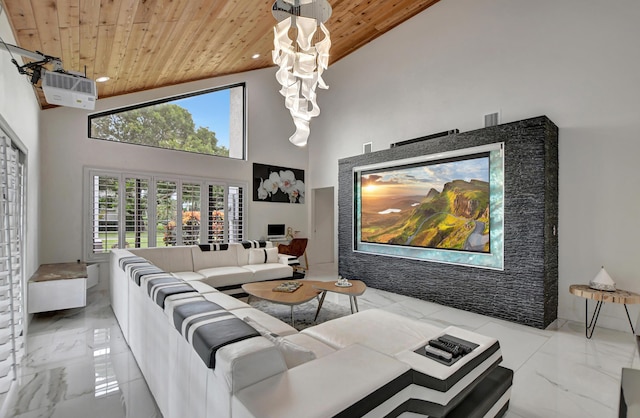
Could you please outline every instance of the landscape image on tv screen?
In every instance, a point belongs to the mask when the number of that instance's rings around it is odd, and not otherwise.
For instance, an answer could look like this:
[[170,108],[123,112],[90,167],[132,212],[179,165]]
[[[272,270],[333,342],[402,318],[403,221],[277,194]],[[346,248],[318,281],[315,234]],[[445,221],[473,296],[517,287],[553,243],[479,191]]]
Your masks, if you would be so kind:
[[454,159],[431,161],[402,166],[369,170],[360,173],[360,242],[415,247],[466,251],[484,253],[490,252],[490,217],[489,152]]

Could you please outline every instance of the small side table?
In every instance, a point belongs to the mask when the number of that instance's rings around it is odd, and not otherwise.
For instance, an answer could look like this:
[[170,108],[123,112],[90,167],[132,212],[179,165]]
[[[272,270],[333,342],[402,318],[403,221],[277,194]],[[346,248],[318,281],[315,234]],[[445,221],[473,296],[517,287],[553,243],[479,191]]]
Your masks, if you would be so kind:
[[[569,290],[571,294],[585,298],[585,335],[587,339],[591,338],[597,322],[601,308],[604,302],[623,304],[633,335],[636,334],[626,305],[640,303],[640,294],[619,289],[612,291],[604,291],[590,288],[588,285],[571,285]],[[588,321],[588,300],[590,299],[597,301],[594,312],[590,321]]]
[[86,263],[72,263],[67,263],[45,264],[41,265],[28,282],[28,313],[37,313],[41,312],[82,307],[86,306],[87,283],[88,273]]
[[335,281],[322,282],[318,281],[314,282],[313,287],[323,292],[322,293],[314,319],[314,321],[317,319],[325,298],[327,292],[333,292],[347,295],[349,296],[351,311],[352,314],[359,311],[357,303],[357,297],[363,294],[367,288],[365,283],[359,280],[348,280],[353,285],[349,287],[343,287],[337,286]]

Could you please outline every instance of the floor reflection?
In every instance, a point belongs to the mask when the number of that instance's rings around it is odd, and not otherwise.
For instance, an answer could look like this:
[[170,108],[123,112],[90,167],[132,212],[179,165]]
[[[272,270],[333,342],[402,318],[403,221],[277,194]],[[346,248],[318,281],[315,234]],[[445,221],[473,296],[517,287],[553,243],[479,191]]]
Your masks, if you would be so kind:
[[109,305],[109,296],[106,290],[89,289],[87,307],[35,315],[30,325],[25,344],[25,354],[19,368],[17,392],[7,409],[9,417],[24,418],[46,417],[51,418],[149,418],[162,417],[129,349],[124,339]]
[[104,397],[112,393],[119,391],[118,381],[116,377],[113,365],[111,361],[110,348],[110,329],[103,328],[94,330],[94,362],[95,384],[95,398]]

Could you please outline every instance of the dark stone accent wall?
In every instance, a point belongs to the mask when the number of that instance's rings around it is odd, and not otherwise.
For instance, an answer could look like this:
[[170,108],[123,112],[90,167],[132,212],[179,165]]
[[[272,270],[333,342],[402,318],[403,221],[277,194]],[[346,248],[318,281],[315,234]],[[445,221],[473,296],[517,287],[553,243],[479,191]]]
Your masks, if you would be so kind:
[[[339,160],[339,272],[345,277],[362,280],[369,286],[539,328],[545,328],[557,318],[558,292],[558,238],[557,231],[558,209],[558,128],[545,115],[516,122],[443,137]],[[505,146],[504,221],[504,267],[503,271],[353,252],[353,167],[466,148],[504,141]]]

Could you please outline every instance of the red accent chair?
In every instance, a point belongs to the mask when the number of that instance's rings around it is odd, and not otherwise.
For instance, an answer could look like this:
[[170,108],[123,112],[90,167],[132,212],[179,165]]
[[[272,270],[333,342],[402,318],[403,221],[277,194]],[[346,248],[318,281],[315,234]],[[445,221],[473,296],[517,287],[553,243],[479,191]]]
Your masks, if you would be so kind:
[[297,265],[291,266],[296,270],[301,269],[299,270],[307,271],[309,267],[308,261],[306,253],[306,249],[308,242],[308,238],[293,238],[288,245],[284,244],[278,244],[278,251],[280,254],[284,254],[293,256],[297,258],[304,256],[304,267],[301,265]]

